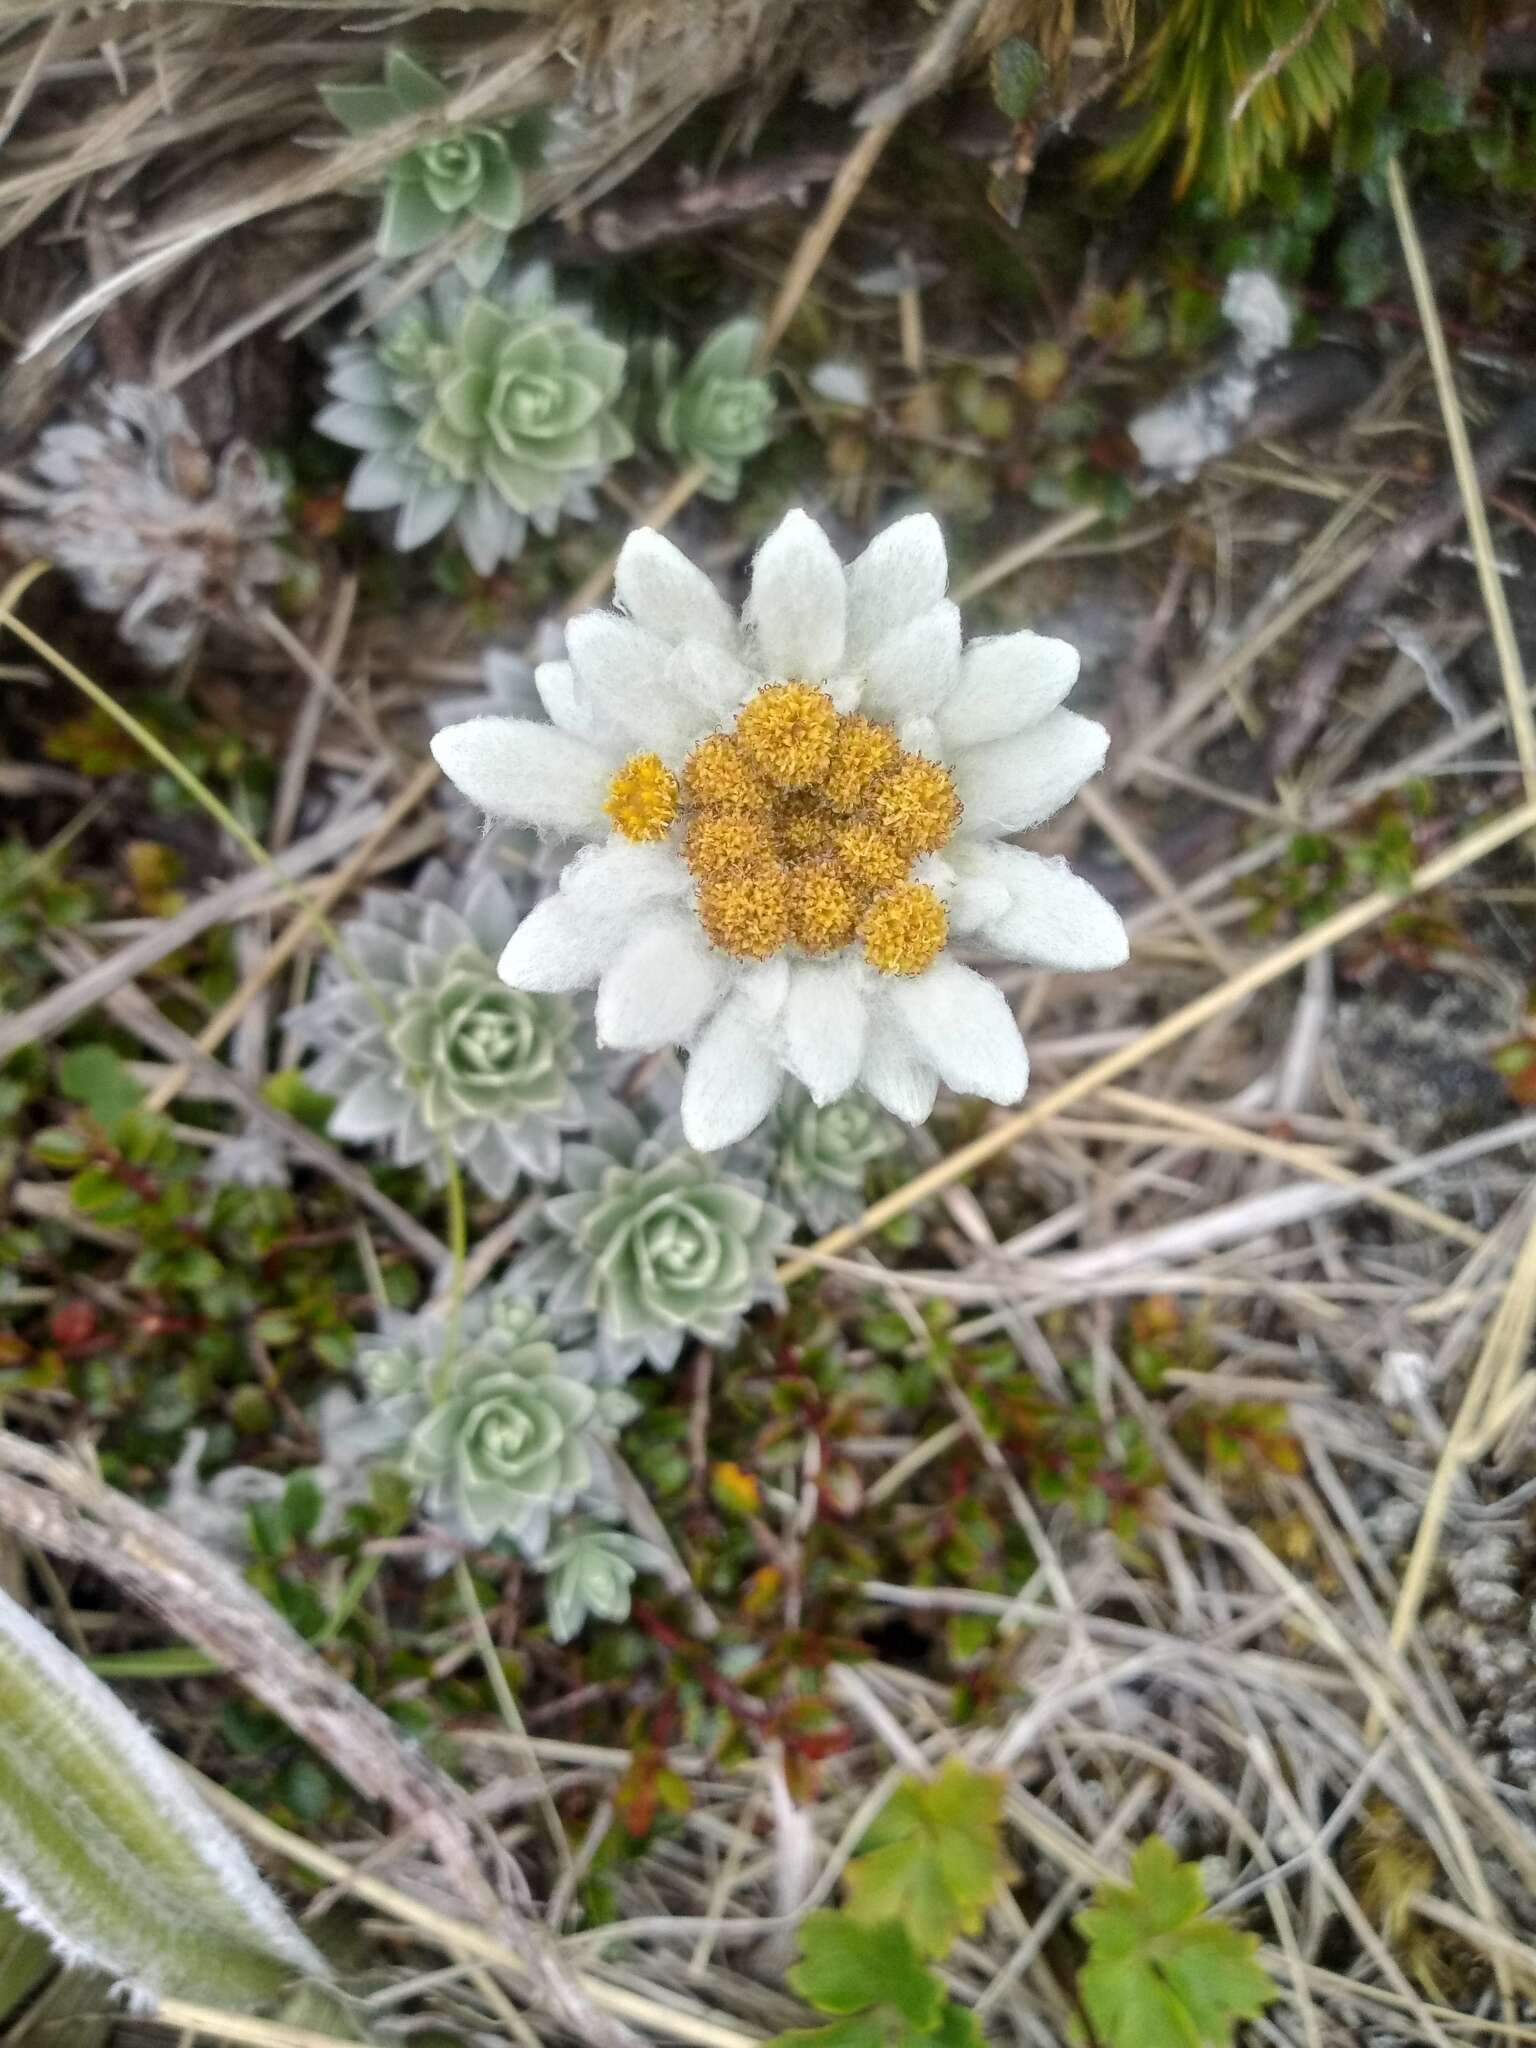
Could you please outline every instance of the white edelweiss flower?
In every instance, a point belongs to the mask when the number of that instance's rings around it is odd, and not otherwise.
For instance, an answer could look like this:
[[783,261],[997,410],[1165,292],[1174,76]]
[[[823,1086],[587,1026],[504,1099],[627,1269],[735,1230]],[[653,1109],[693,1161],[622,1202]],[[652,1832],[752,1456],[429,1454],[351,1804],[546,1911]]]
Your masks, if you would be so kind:
[[531,993],[561,993],[596,984],[598,1037],[617,1050],[688,1049],[681,1118],[690,1145],[712,1151],[746,1136],[774,1107],[788,1072],[823,1106],[859,1087],[910,1124],[928,1116],[938,1084],[1007,1104],[1023,1096],[1029,1068],[1004,994],[950,951],[953,940],[1051,970],[1113,968],[1128,956],[1124,929],[1112,906],[1065,865],[1007,844],[1008,835],[1043,822],[1101,768],[1109,738],[1101,726],[1061,707],[1079,669],[1074,649],[1026,631],[963,645],[939,526],[925,513],[898,520],[845,569],[820,526],[796,510],[761,545],[740,619],[701,570],[654,530],[632,532],[616,563],[617,611],[586,613],[567,627],[568,660],[540,664],[535,679],[549,722],[484,715],[439,731],[432,748],[444,773],[487,814],[582,844],[553,894],[520,924],[499,963],[504,979]]

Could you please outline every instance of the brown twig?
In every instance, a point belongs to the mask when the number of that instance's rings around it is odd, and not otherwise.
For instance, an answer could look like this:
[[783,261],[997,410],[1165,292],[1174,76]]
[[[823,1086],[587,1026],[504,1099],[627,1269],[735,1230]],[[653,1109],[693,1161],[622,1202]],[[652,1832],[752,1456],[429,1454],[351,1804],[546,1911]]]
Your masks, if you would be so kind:
[[[1437,487],[1424,509],[1382,541],[1328,618],[1308,652],[1294,683],[1290,711],[1273,736],[1267,757],[1271,774],[1287,773],[1322,726],[1344,668],[1362,638],[1377,623],[1392,594],[1425,556],[1457,530],[1464,518],[1463,494],[1457,477],[1449,476]],[[1478,483],[1485,493],[1516,463],[1536,448],[1536,397],[1519,401],[1478,443],[1473,455]]]
[[650,194],[597,207],[584,218],[583,231],[572,230],[562,246],[562,254],[578,259],[632,254],[724,226],[782,206],[802,207],[809,187],[828,183],[836,176],[845,152],[820,146],[749,164],[736,170],[668,192]]

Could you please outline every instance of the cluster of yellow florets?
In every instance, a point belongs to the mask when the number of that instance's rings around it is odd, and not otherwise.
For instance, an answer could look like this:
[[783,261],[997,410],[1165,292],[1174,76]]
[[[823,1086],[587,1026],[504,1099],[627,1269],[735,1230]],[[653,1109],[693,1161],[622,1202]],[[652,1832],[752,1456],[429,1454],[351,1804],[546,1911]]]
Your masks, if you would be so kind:
[[947,921],[943,905],[931,889],[910,879],[913,862],[945,845],[959,820],[960,804],[947,769],[902,748],[890,729],[863,716],[839,714],[824,690],[792,680],[765,686],[744,705],[731,732],[712,734],[693,749],[675,777],[654,753],[631,756],[613,778],[604,809],[622,836],[638,843],[664,839],[676,823],[683,827],[683,857],[697,881],[697,912],[711,943],[741,959],[762,960],[792,943],[811,954],[831,953],[859,940],[870,963],[881,972],[911,975],[928,967],[945,942]]
[[656,753],[644,753],[631,756],[614,776],[603,808],[624,838],[639,844],[663,840],[678,816],[680,794],[677,780]]

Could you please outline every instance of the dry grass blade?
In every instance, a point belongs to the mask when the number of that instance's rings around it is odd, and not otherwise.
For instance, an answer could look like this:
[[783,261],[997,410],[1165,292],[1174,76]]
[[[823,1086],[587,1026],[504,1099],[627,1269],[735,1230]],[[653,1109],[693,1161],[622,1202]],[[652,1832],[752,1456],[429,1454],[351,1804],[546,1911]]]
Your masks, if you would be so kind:
[[275,2021],[221,2010],[181,2000],[165,2000],[155,2009],[155,2017],[167,2026],[178,2028],[186,2038],[236,2044],[236,2048],[336,2048],[336,2037]]
[[[441,778],[435,763],[430,760],[422,764],[372,824],[365,840],[333,874],[303,903],[277,940],[198,1035],[195,1043],[202,1053],[214,1054],[262,991],[324,923],[330,910],[351,890],[368,869],[377,852]],[[182,1067],[164,1078],[152,1093],[149,1106],[158,1111],[168,1108],[191,1071]]]
[[1102,1091],[1104,1099],[1154,1123],[1161,1122],[1224,1142],[1239,1141],[1257,1155],[1294,1167],[1298,1171],[1356,1190],[1360,1196],[1400,1215],[1404,1220],[1452,1238],[1472,1249],[1484,1242],[1484,1233],[1389,1187],[1374,1187],[1363,1177],[1308,1150],[1260,1133],[1241,1132],[1206,1112],[1181,1104],[1175,1104],[1110,1086]]
[[1531,1220],[1522,1248],[1486,1334],[1485,1341],[1436,1468],[1392,1618],[1391,1640],[1399,1652],[1408,1646],[1416,1628],[1455,1488],[1465,1467],[1488,1448],[1489,1437],[1504,1426],[1509,1395],[1529,1353],[1532,1335],[1536,1328],[1536,1205],[1532,1205]]
[[[445,1914],[280,1827],[216,1785],[199,1779],[200,1789],[246,1836],[439,1945],[447,1954],[476,1959],[519,1977],[525,1966],[518,1953],[477,1924]],[[597,2003],[620,2018],[697,2048],[756,2048],[757,2037],[701,2011],[634,1994],[589,1974],[579,1980]]]
[[1536,720],[1528,700],[1525,673],[1504,587],[1494,556],[1491,531],[1433,287],[1399,162],[1394,156],[1387,165],[1388,190],[1435,379],[1437,393],[1472,544],[1480,589],[1494,640],[1527,795],[1536,801]]

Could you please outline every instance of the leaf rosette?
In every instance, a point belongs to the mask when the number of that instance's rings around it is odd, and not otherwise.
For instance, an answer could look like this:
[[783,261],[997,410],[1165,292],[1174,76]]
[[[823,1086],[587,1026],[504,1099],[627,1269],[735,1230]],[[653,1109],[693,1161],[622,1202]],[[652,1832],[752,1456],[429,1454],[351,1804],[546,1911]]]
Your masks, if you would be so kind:
[[[381,258],[396,260],[416,255],[472,223],[479,231],[458,239],[453,260],[466,283],[479,288],[490,280],[505,253],[509,235],[522,221],[526,200],[526,176],[540,161],[547,124],[543,115],[535,112],[506,122],[469,125],[430,138],[399,157],[387,170],[376,248]],[[388,52],[383,84],[331,85],[320,89],[328,110],[352,135],[362,136],[444,107],[451,97],[447,84],[401,49]]]
[[760,326],[752,319],[729,321],[708,338],[685,369],[679,370],[679,355],[674,343],[660,342],[654,356],[657,387],[656,432],[661,445],[679,460],[705,463],[711,471],[705,494],[724,501],[735,497],[740,487],[742,463],[762,450],[771,440],[776,400],[771,380],[755,369]]
[[720,1160],[691,1151],[670,1122],[648,1138],[634,1116],[617,1110],[584,1141],[566,1148],[568,1192],[549,1199],[545,1216],[555,1235],[531,1254],[522,1271],[530,1283],[547,1287],[550,1312],[591,1314],[607,1370],[623,1374],[645,1360],[662,1369],[671,1368],[689,1334],[722,1346],[733,1341],[745,1311],[757,1300],[774,1298],[773,1257],[790,1233],[792,1218],[768,1200],[762,1183],[725,1169]]
[[785,1092],[769,1131],[774,1151],[773,1190],[812,1230],[824,1231],[861,1213],[868,1170],[875,1162],[893,1154],[902,1144],[901,1128],[866,1095],[855,1094],[818,1106],[807,1091],[797,1086]]
[[348,485],[347,502],[355,510],[397,510],[394,540],[400,550],[413,549],[453,525],[474,569],[484,576],[522,551],[529,529],[551,536],[563,515],[591,518],[596,508],[590,492],[612,464],[632,452],[633,438],[617,412],[627,351],[598,331],[583,308],[557,300],[549,268],[535,264],[515,278],[470,293],[457,277],[440,278],[420,297],[380,320],[375,341],[343,344],[330,357],[327,382],[332,401],[316,417],[318,431],[363,453]]
[[635,1403],[620,1390],[601,1384],[596,1357],[588,1348],[564,1348],[552,1324],[528,1301],[504,1286],[465,1303],[457,1320],[430,1315],[389,1319],[380,1337],[363,1345],[359,1361],[375,1395],[394,1410],[401,1436],[400,1464],[432,1517],[464,1541],[480,1544],[509,1540],[537,1564],[549,1548],[552,1524],[587,1500],[607,1505],[612,1491],[604,1450],[635,1411]]
[[289,1015],[287,1025],[318,1054],[307,1075],[312,1085],[338,1098],[328,1126],[334,1138],[385,1144],[397,1165],[423,1165],[441,1183],[445,1152],[458,1159],[486,1193],[505,1199],[522,1175],[549,1181],[559,1173],[562,1135],[586,1120],[580,1085],[593,1052],[576,1008],[567,998],[531,995],[511,988],[498,977],[496,960],[519,919],[514,889],[497,874],[472,874],[458,881],[434,864],[408,893],[371,892],[361,918],[344,929],[344,947],[362,979],[335,966],[315,1000]]

